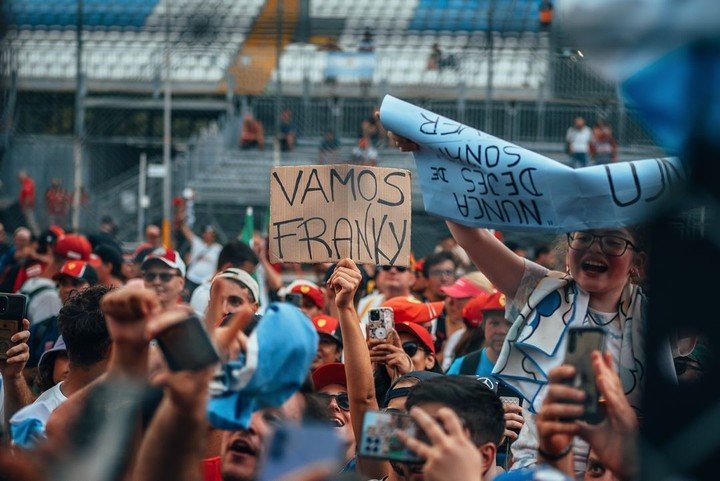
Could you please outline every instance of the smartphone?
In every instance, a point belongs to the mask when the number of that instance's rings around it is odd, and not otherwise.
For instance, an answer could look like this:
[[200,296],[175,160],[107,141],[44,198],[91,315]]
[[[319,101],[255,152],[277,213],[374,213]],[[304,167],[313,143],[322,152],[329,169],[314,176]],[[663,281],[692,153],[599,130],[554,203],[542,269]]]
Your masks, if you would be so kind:
[[373,339],[386,340],[390,332],[394,327],[394,313],[392,308],[388,307],[381,307],[379,308],[374,308],[369,310],[369,315],[367,329],[368,338]]
[[363,420],[361,442],[358,451],[358,456],[370,458],[382,459],[410,464],[422,464],[424,460],[404,446],[397,435],[398,430],[402,430],[409,435],[417,438],[422,434],[418,426],[410,415],[394,411],[366,411]]
[[158,344],[164,355],[169,367],[172,371],[198,370],[219,362],[220,358],[199,317],[193,314],[182,321],[164,330],[156,336]]
[[566,384],[582,390],[587,394],[584,403],[584,414],[578,418],[592,424],[597,424],[603,419],[604,413],[599,403],[599,392],[597,387],[591,359],[591,353],[596,350],[604,353],[607,333],[605,329],[599,326],[569,327],[564,363],[576,367],[576,376]]
[[12,336],[21,331],[23,319],[26,317],[27,303],[27,297],[23,294],[0,293],[0,359],[7,359],[6,353],[13,345],[11,340]]
[[298,426],[284,424],[279,426],[270,438],[261,461],[259,481],[274,481],[289,475],[312,464],[319,464],[328,466],[337,470],[342,462],[344,453],[347,447],[335,428],[319,424],[306,424]]
[[289,293],[285,295],[285,302],[287,302],[299,308],[302,307],[302,294],[296,293]]
[[498,381],[497,386],[497,390],[496,392],[500,399],[503,404],[513,404],[517,405],[522,406],[522,402],[523,398],[512,388],[503,381]]

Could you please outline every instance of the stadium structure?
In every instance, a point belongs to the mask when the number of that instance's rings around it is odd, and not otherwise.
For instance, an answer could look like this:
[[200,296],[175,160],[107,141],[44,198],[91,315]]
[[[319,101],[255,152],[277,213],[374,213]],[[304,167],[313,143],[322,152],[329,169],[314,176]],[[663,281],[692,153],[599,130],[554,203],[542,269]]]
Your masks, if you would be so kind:
[[[186,188],[193,188],[198,222],[215,222],[224,238],[237,234],[246,205],[255,207],[257,227],[262,227],[269,198],[268,174],[272,166],[315,163],[323,133],[332,129],[341,142],[340,160],[347,160],[358,138],[362,120],[371,117],[385,93],[392,94],[564,162],[564,133],[576,116],[609,121],[620,144],[621,159],[657,156],[658,150],[619,98],[615,86],[603,81],[584,65],[583,54],[567,42],[559,28],[539,18],[549,2],[535,0],[184,0],[7,0],[3,3],[1,163],[2,201],[9,212],[17,196],[16,171],[25,168],[36,181],[39,195],[55,177],[69,189],[80,183],[89,195],[77,218],[81,227],[93,230],[103,214],[113,215],[125,240],[135,240],[143,224],[163,218],[163,197],[181,195]],[[268,146],[263,150],[239,150],[238,137],[241,119],[249,111],[264,125]],[[289,153],[273,148],[281,111],[291,109],[298,132],[298,147]],[[411,156],[380,145],[379,165],[415,168]],[[437,220],[415,223],[413,238],[421,247],[435,245]],[[171,166],[168,187],[161,178],[163,162]],[[413,199],[419,218],[424,215],[418,189]],[[150,165],[150,176],[140,175],[142,158]],[[435,49],[439,53],[434,66],[428,65]]]

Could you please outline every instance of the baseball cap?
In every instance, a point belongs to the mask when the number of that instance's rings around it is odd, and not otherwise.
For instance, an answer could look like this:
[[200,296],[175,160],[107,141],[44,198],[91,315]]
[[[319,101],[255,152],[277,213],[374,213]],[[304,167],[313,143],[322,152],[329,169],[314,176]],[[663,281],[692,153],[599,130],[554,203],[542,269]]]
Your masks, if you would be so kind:
[[426,328],[419,324],[411,322],[402,322],[404,323],[395,324],[395,330],[399,333],[405,332],[414,336],[433,354],[435,354],[435,350],[434,341],[431,333]]
[[143,270],[147,268],[149,264],[159,262],[173,269],[177,269],[182,277],[185,277],[186,271],[185,264],[177,251],[160,247],[156,249],[146,256],[141,266]]
[[506,296],[501,292],[497,291],[489,296],[485,304],[482,308],[483,312],[493,310],[500,310],[504,311],[506,308]]
[[452,298],[459,299],[474,297],[486,292],[486,290],[471,279],[469,275],[464,275],[455,281],[452,285],[443,287],[440,290],[448,296]]
[[318,391],[324,387],[329,385],[336,384],[343,386],[347,386],[347,380],[345,371],[345,367],[343,363],[329,363],[321,366],[313,371],[312,376],[313,384],[316,391]]
[[476,328],[482,323],[483,317],[483,308],[491,295],[484,293],[474,297],[464,305],[462,313],[462,317],[466,324],[471,328]]
[[255,302],[259,302],[259,286],[257,282],[250,274],[243,270],[238,268],[228,268],[215,276],[215,278],[223,278],[232,280],[237,282],[248,289],[251,293]]
[[316,285],[308,282],[308,283],[297,284],[291,288],[288,292],[293,293],[297,293],[301,294],[306,297],[310,298],[312,301],[318,308],[323,309],[325,304],[323,294],[319,287]]
[[39,235],[38,240],[38,252],[42,253],[47,252],[48,247],[51,247],[56,243],[57,239],[65,234],[64,230],[60,227],[56,225],[51,225]]
[[58,280],[62,277],[70,277],[88,282],[91,286],[97,284],[98,278],[96,271],[87,261],[75,260],[68,260],[63,265],[58,273],[53,276],[53,280]]
[[390,401],[395,398],[408,396],[410,391],[415,386],[409,387],[403,387],[399,388],[395,387],[402,382],[411,379],[415,379],[419,382],[439,376],[442,376],[443,374],[431,371],[412,371],[399,377],[394,381],[392,383],[385,396],[382,407],[387,407]]
[[313,316],[311,320],[317,331],[321,336],[329,336],[341,346],[342,346],[342,339],[338,319],[324,314]]
[[103,263],[107,262],[111,263],[114,269],[120,269],[123,261],[122,253],[115,248],[109,245],[105,244],[101,244],[96,246],[94,252],[102,261]]
[[400,296],[385,300],[381,307],[389,307],[393,309],[395,322],[400,323],[404,322],[425,323],[430,321],[440,316],[444,307],[444,302],[422,302],[411,296]]
[[53,345],[53,347],[44,352],[41,356],[38,363],[38,369],[39,371],[48,369],[52,371],[54,360],[58,353],[66,354],[67,352],[66,345],[61,334]]
[[55,243],[53,249],[57,255],[70,259],[82,260],[86,261],[89,260],[92,249],[92,245],[84,235],[70,233],[60,236]]

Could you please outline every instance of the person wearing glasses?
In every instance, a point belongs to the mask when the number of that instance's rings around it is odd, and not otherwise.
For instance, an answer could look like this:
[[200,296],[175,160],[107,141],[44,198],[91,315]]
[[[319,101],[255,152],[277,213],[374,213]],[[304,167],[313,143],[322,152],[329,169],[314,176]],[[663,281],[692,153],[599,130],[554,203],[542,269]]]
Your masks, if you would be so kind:
[[364,334],[368,320],[369,312],[371,309],[380,307],[386,300],[396,297],[406,297],[412,295],[411,288],[415,279],[415,275],[408,267],[400,266],[381,265],[376,267],[375,274],[376,291],[362,298],[359,302],[357,308],[363,332]]
[[154,291],[157,295],[163,312],[171,309],[182,302],[181,294],[184,287],[186,270],[185,264],[177,251],[170,249],[158,248],[146,256],[141,266],[142,276],[144,281],[145,287]]

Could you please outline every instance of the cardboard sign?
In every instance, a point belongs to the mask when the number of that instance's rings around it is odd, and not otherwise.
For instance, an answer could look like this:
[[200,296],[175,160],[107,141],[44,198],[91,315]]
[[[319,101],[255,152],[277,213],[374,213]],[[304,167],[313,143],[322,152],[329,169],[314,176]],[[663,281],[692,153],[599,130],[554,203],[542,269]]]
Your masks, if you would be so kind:
[[270,178],[270,222],[269,226],[270,258],[271,262],[333,262],[348,257],[359,263],[405,266],[409,265],[411,220],[411,172],[400,169],[338,164],[277,167],[272,170]]
[[383,125],[389,130],[418,144],[421,150],[414,152],[425,208],[428,212],[467,226],[552,233],[558,233],[597,228],[621,227],[643,221],[665,203],[673,200],[672,196],[686,182],[687,174],[681,160],[672,157],[621,162],[574,169],[554,160],[393,97],[386,95],[380,110]]

